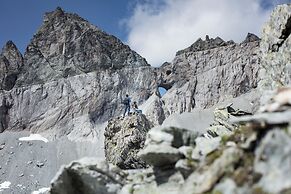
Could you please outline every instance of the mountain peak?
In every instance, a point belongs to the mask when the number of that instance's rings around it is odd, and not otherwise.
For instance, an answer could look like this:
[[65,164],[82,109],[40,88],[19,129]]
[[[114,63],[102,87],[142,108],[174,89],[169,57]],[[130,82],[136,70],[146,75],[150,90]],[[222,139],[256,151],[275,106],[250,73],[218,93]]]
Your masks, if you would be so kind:
[[59,13],[64,13],[63,9],[62,8],[58,6],[58,8],[57,6],[54,12]]
[[76,14],[64,12],[59,6],[53,11],[45,14],[44,21],[42,25],[36,33],[27,48],[24,57],[26,62],[22,74],[18,80],[18,85],[35,83],[36,80],[40,80],[44,82],[61,78],[94,71],[101,69],[110,69],[108,68],[119,69],[128,66],[148,66],[146,60],[121,42],[119,39],[101,30]]
[[209,35],[206,35],[205,40],[203,40],[200,38],[196,41],[189,47],[183,50],[178,51],[176,54],[176,56],[186,52],[194,52],[206,50],[229,45],[234,44],[234,42],[233,41],[229,41],[225,42],[222,38],[218,37],[214,38],[210,38]]
[[17,51],[18,51],[18,50],[16,46],[12,40],[8,40],[10,41],[7,41],[2,50],[2,54],[3,53],[10,50]]
[[53,11],[45,13],[44,18],[44,22],[53,21],[54,21],[55,19],[62,18],[65,16],[65,11],[60,7],[58,7]]
[[242,43],[246,43],[251,42],[258,41],[261,39],[259,37],[252,33],[248,33],[245,39]]

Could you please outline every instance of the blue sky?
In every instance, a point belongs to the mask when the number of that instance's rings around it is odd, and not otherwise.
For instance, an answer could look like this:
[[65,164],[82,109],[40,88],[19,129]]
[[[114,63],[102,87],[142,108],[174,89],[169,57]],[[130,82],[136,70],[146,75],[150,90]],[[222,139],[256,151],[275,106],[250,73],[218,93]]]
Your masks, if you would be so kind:
[[3,47],[6,41],[11,40],[15,43],[21,52],[23,53],[33,35],[41,25],[44,13],[53,10],[58,6],[62,7],[66,12],[71,12],[76,13],[87,20],[110,34],[114,35],[130,46],[134,50],[146,58],[149,63],[154,66],[160,66],[163,62],[167,61],[171,62],[174,57],[176,52],[189,46],[200,37],[204,38],[206,34],[214,38],[218,36],[226,40],[232,40],[239,42],[243,40],[248,32],[254,33],[260,36],[263,24],[267,21],[271,11],[278,4],[287,3],[291,3],[291,0],[0,0],[0,47]]

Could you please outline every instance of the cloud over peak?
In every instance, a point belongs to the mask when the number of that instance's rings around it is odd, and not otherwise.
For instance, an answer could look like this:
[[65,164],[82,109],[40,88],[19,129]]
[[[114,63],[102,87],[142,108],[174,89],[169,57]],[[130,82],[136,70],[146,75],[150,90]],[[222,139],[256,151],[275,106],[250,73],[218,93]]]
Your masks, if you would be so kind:
[[[270,10],[274,8],[264,1],[266,6],[262,5],[262,0],[221,0],[217,1],[213,0],[145,0],[137,2],[134,7],[132,16],[125,21],[128,32],[127,42],[130,47],[146,58],[149,63],[154,66],[159,66],[166,61],[170,61],[174,58],[176,51],[183,49],[189,46],[199,38],[203,37],[207,34],[211,37],[220,37],[226,40],[232,40],[239,42],[245,38],[248,32],[251,32],[260,35],[260,31],[263,23],[267,20]],[[274,1],[271,2],[273,6]]]

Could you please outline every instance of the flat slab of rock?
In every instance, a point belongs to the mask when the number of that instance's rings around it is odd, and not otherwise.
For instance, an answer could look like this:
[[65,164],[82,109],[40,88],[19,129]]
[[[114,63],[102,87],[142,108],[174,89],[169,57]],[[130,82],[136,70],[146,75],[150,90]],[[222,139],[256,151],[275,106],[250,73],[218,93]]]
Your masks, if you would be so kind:
[[172,164],[176,163],[179,159],[181,159],[183,155],[182,155],[178,149],[171,146],[167,144],[161,144],[157,145],[153,144],[154,145],[149,145],[145,147],[146,148],[142,150],[137,154],[147,163],[158,167],[160,166]]
[[259,123],[271,125],[286,124],[288,124],[291,120],[291,111],[287,111],[283,112],[262,113],[251,116],[244,116],[231,119],[230,122],[235,123]]

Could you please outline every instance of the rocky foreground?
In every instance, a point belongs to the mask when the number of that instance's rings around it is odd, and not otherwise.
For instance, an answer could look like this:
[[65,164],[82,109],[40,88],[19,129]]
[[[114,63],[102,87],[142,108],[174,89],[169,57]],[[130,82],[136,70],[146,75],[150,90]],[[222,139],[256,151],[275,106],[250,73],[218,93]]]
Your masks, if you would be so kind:
[[[1,156],[0,167],[0,193],[32,193],[72,194],[119,193],[123,194],[164,193],[262,194],[260,193],[285,194],[291,193],[291,165],[290,96],[291,90],[287,87],[290,83],[291,43],[291,5],[281,5],[274,10],[269,21],[264,28],[261,41],[257,36],[251,34],[241,43],[208,37],[204,40],[200,39],[186,49],[177,52],[176,56],[172,62],[163,64],[160,68],[153,68],[139,55],[113,36],[106,33],[75,14],[66,13],[59,8],[45,15],[43,24],[35,34],[23,57],[11,41],[5,45],[0,56],[0,103],[0,133],[0,152]],[[124,118],[120,117],[122,110],[121,99],[127,92],[141,105],[144,114],[132,114]],[[168,90],[163,97],[159,94],[158,87],[163,87]],[[37,140],[29,139],[31,133],[40,133]],[[94,156],[98,158],[85,158],[69,162],[85,156]],[[61,165],[70,163],[58,171],[54,176]]]

